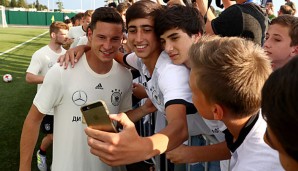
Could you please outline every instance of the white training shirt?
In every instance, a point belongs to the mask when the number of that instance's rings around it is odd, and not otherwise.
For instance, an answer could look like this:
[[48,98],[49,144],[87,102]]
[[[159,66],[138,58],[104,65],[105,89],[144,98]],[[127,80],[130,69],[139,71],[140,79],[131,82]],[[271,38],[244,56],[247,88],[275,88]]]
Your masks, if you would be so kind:
[[[233,152],[231,152],[232,157],[231,158],[230,165],[231,171],[281,171],[285,170],[281,167],[278,152],[274,150],[265,143],[263,138],[267,125],[263,118],[262,118],[261,114],[258,114],[256,123],[253,126],[243,141],[237,149]],[[243,136],[242,134],[238,137]]]
[[80,37],[76,46],[83,45],[87,45],[88,44],[88,40],[87,36],[84,36]]
[[[30,64],[26,72],[36,75],[38,75],[45,76],[48,71],[53,65],[57,63],[57,59],[62,55],[65,54],[66,50],[65,49],[61,47],[62,50],[61,53],[57,53],[52,50],[48,45],[46,45],[35,52],[32,56]],[[38,84],[37,89],[38,91],[41,85],[41,84]]]
[[76,27],[71,27],[69,30],[68,34],[68,38],[70,38],[74,39],[74,41],[71,45],[70,48],[76,47],[80,37],[87,35],[85,34],[87,33],[83,30],[83,26],[74,26]]
[[[134,53],[127,55],[125,59],[126,63],[139,71],[141,75],[142,79],[142,83],[146,90],[148,96],[159,112],[161,114],[165,117],[165,109],[167,105],[174,104],[185,104],[187,108],[187,118],[189,135],[192,136],[193,135],[206,134],[211,135],[213,134],[196,110],[192,103],[192,94],[188,83],[189,77],[189,70],[183,65],[177,65],[173,64],[166,52],[162,52],[159,57],[155,66],[152,76],[151,76],[145,65],[139,57]],[[164,124],[160,125],[156,124],[156,131],[161,130],[164,126]],[[160,116],[157,116],[157,122],[162,119]]]
[[99,160],[98,157],[91,154],[89,146],[87,144],[87,137],[84,131],[87,125],[82,123],[82,113],[79,111],[81,106],[98,100],[102,100],[106,102],[108,109],[111,113],[117,113],[130,110],[132,106],[131,98],[132,94],[132,77],[130,71],[114,61],[111,70],[105,74],[97,74],[88,65],[85,54],[84,54],[81,59],[74,68],[70,67],[66,70],[58,64],[53,66],[53,67],[47,74],[40,90],[37,94],[34,100],[34,104],[41,113],[48,113],[53,106],[55,115],[54,120],[54,129],[53,154],[52,171],[107,171],[118,170],[119,167],[112,168]]

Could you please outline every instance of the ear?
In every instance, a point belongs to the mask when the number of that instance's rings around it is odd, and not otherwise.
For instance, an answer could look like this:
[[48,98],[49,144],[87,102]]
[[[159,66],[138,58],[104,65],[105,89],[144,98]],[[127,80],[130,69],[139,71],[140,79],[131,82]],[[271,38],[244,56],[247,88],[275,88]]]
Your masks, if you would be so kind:
[[92,33],[93,33],[91,29],[88,27],[87,34],[88,41],[91,42],[92,40]]
[[293,46],[293,49],[291,53],[291,56],[295,56],[298,55],[298,45],[294,45],[296,46]]
[[192,35],[193,39],[193,42],[196,43],[197,43],[202,36],[202,34],[201,33],[197,33],[197,34]]
[[224,111],[222,107],[218,104],[214,104],[212,111],[214,120],[222,120],[224,115],[224,113],[223,115]]
[[56,38],[56,34],[53,32],[50,34],[51,38],[55,39]]

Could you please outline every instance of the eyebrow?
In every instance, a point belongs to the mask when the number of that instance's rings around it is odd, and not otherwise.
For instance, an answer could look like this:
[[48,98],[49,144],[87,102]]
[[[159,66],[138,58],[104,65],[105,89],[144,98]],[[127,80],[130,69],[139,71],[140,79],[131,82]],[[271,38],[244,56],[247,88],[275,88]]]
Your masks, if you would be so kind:
[[[141,25],[140,27],[142,28],[147,27],[154,28],[154,26],[150,25]],[[128,26],[128,28],[137,28],[137,26],[133,25],[132,26]]]
[[175,37],[173,36],[178,36],[180,34],[178,33],[173,33],[168,36],[166,37],[168,38]]

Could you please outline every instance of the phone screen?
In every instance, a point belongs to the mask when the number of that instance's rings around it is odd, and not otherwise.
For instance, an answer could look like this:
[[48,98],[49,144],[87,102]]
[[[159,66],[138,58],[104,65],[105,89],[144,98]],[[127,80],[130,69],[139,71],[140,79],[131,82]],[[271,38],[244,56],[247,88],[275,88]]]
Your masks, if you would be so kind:
[[103,102],[99,101],[89,105],[85,106],[82,107],[81,110],[83,114],[85,120],[88,126],[95,129],[111,132],[116,132],[116,130],[113,124],[108,115],[108,111],[106,107],[104,106]]

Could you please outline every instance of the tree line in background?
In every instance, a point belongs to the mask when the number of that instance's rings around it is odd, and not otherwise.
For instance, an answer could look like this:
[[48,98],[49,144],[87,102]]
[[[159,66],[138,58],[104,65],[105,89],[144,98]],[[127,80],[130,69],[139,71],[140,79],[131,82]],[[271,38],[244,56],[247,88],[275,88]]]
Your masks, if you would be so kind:
[[[27,4],[26,0],[0,0],[0,5],[7,7],[11,7],[12,8],[16,7],[27,8],[36,8],[38,12],[39,11],[44,10],[49,8],[46,5],[40,4],[38,0],[37,0],[33,3],[31,4]],[[59,1],[55,3],[58,5],[58,11],[61,11],[63,8],[63,3],[59,0],[57,0]]]

